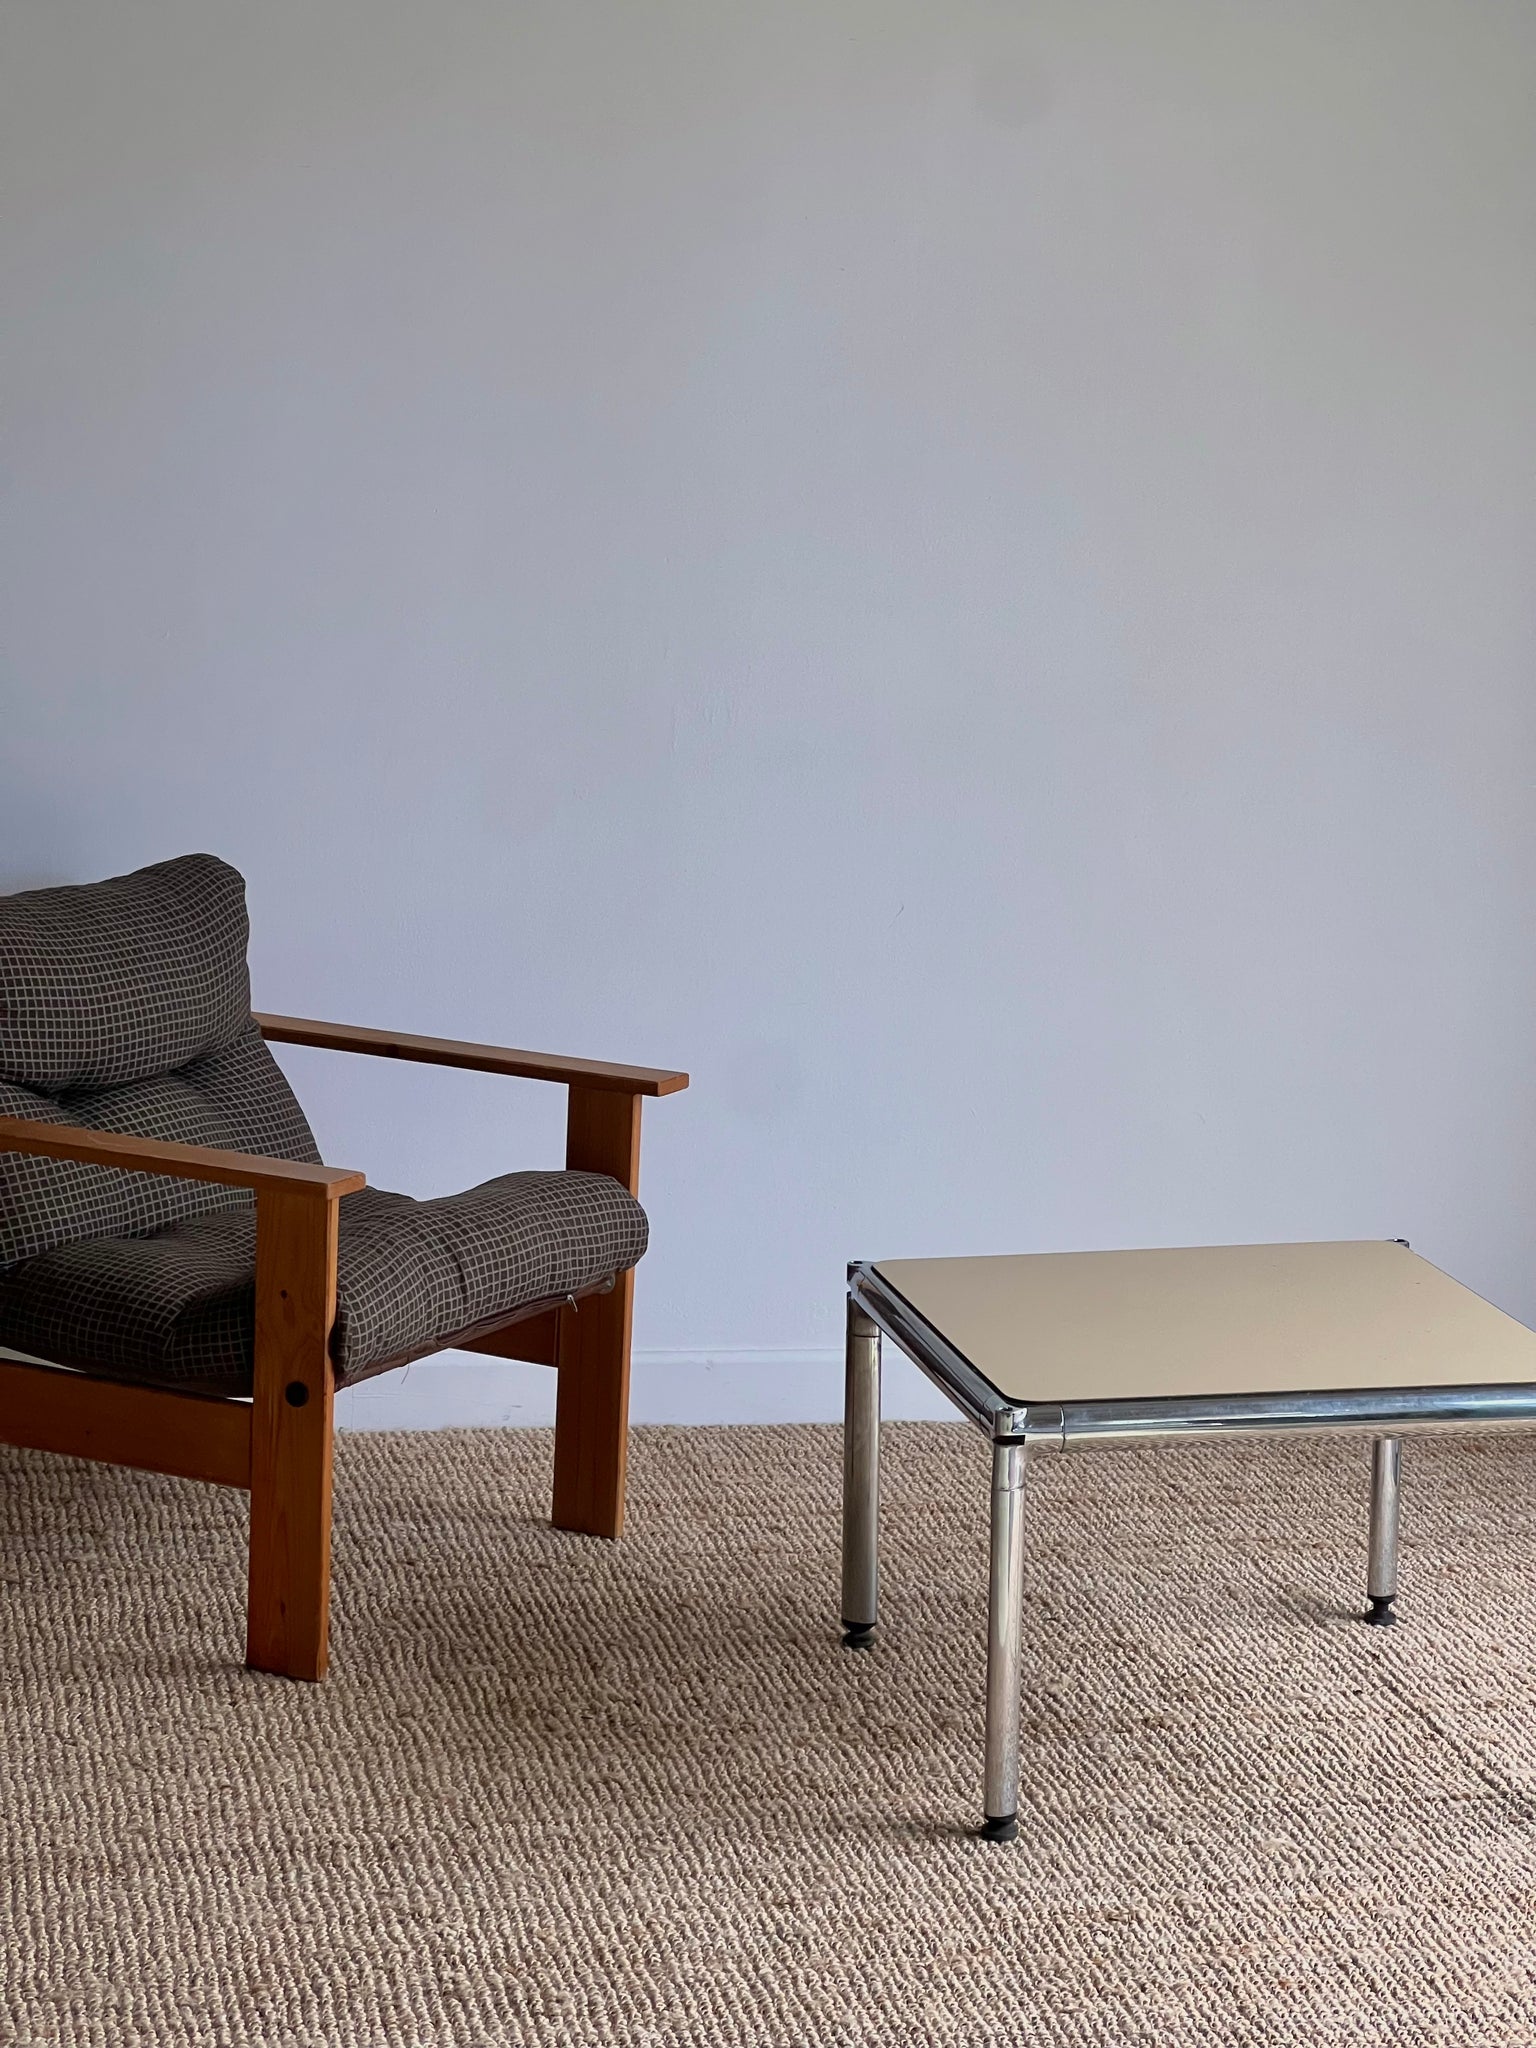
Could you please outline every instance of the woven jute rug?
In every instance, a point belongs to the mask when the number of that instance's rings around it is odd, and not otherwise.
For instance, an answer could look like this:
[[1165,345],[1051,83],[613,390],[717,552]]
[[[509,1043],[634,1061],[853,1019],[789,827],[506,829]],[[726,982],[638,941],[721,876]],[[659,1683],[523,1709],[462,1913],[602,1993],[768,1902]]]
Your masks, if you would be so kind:
[[844,1653],[835,1632],[839,1435],[817,1427],[638,1432],[629,1533],[619,1546],[557,1534],[544,1522],[551,1444],[542,1432],[344,1437],[339,1445],[334,1670],[318,1689],[240,1669],[244,1502],[236,1495],[25,1454],[0,1452],[1,2042],[97,2048],[728,2044],[1470,2043],[1536,2042],[1536,1444],[1514,1438],[1405,1447],[1403,1626],[1381,1635],[1360,1626],[1368,1449],[1362,1444],[1209,1445],[1060,1457],[1033,1468],[1024,1832],[1011,1850],[978,1842],[986,1449],[961,1426],[905,1425],[887,1431],[884,1629],[871,1654]]

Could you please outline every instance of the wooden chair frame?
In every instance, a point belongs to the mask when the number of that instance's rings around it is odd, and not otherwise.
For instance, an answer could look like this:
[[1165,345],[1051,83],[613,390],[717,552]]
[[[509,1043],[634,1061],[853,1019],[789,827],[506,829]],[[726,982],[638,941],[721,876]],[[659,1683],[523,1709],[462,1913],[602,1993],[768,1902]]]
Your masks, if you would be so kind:
[[[0,1150],[245,1187],[255,1194],[257,1215],[255,1355],[252,1399],[214,1397],[92,1376],[87,1360],[80,1370],[0,1359],[0,1442],[248,1489],[251,1499],[246,1663],[256,1669],[318,1681],[327,1665],[334,1376],[329,1345],[336,1307],[339,1200],[367,1183],[359,1172],[169,1143],[80,1127],[0,1118]],[[608,1288],[447,1337],[434,1349],[464,1348],[552,1365],[558,1372],[553,1521],[560,1528],[617,1538],[623,1522],[633,1271]],[[637,1194],[642,1100],[686,1089],[687,1075],[257,1013],[264,1039],[562,1083],[568,1088],[566,1166],[610,1175]]]

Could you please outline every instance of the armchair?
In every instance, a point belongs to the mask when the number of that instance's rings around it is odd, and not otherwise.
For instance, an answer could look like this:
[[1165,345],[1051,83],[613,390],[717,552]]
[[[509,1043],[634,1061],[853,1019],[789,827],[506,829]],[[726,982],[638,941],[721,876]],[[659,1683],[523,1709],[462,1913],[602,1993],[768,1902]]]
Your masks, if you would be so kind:
[[[335,1387],[449,1347],[548,1363],[558,1371],[553,1520],[558,1527],[615,1538],[622,1529],[633,1274],[649,1232],[637,1198],[641,1101],[686,1088],[687,1075],[251,1013],[243,880],[211,856],[189,856],[104,883],[0,897],[0,1345],[35,1362],[0,1358],[0,1441],[246,1488],[251,1499],[246,1663],[257,1669],[319,1680],[327,1664],[333,1398]],[[459,1195],[423,1203],[369,1187],[362,1173],[321,1165],[303,1113],[266,1046],[285,1042],[558,1082],[569,1089],[565,1170],[507,1175]]]

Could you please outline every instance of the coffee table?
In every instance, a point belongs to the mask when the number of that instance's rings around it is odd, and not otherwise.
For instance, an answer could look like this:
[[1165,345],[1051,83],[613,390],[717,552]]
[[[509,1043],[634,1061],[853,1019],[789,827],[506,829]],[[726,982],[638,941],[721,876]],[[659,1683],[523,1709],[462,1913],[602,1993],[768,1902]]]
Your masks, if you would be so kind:
[[851,1649],[868,1644],[877,1621],[880,1341],[888,1336],[992,1443],[983,1836],[1005,1842],[1017,1837],[1025,1477],[1031,1455],[1083,1446],[1238,1433],[1357,1433],[1373,1437],[1365,1620],[1384,1626],[1395,1618],[1401,1437],[1406,1433],[1530,1426],[1536,1422],[1536,1335],[1396,1240],[885,1261],[851,1264],[848,1275],[842,1579],[843,1639]]

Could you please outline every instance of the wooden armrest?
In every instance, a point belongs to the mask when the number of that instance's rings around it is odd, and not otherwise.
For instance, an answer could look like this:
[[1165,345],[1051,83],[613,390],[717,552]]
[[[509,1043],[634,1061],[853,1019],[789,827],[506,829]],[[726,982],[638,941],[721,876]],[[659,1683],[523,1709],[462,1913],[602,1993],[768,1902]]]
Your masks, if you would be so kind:
[[361,1172],[168,1142],[107,1131],[0,1117],[0,1152],[20,1153],[107,1167],[290,1194],[310,1193],[335,1198],[365,1187],[367,1178]]
[[267,1040],[563,1083],[576,1087],[644,1096],[664,1096],[686,1089],[689,1077],[683,1073],[569,1058],[469,1042],[389,1032],[256,1012],[255,1020]]

